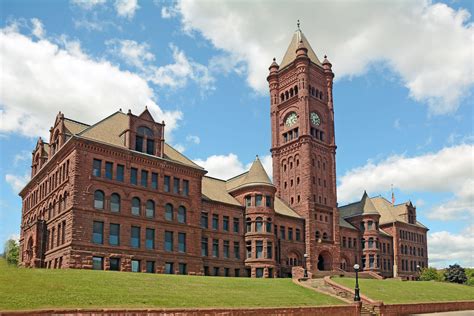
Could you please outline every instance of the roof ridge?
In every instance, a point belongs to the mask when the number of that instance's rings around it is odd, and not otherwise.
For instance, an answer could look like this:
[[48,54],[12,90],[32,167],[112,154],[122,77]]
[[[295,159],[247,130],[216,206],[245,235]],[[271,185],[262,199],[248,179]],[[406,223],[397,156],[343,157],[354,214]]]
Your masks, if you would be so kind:
[[91,126],[91,125],[75,120],[65,117],[64,116],[64,120],[67,120],[72,122],[75,123],[83,125],[88,126],[88,127]]
[[76,135],[82,136],[85,132],[90,130],[106,120],[117,114],[120,114],[127,115],[120,111],[117,111],[113,113],[99,121],[92,125],[88,125],[90,126],[79,133]]

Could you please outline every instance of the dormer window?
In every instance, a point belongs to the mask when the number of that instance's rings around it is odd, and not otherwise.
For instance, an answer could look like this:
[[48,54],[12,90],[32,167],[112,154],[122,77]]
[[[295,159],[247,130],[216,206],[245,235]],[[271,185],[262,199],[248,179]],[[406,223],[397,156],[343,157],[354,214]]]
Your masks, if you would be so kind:
[[154,136],[153,131],[147,127],[143,126],[140,126],[137,130],[137,132],[135,142],[135,150],[141,152],[145,152],[148,154],[153,155],[155,151],[155,143],[153,138]]

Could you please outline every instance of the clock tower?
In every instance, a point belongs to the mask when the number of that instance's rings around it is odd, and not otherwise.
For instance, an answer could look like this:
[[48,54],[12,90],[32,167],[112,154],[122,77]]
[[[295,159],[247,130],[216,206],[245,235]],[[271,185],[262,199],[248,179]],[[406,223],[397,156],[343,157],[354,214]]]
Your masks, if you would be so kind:
[[305,219],[305,238],[308,270],[313,271],[332,270],[339,268],[340,257],[339,216],[337,208],[336,183],[334,118],[332,89],[334,76],[331,63],[325,58],[323,62],[319,60],[297,23],[298,27],[279,66],[274,59],[269,69],[268,81],[270,90],[272,143],[271,149],[273,162],[273,181],[277,190],[275,194]]

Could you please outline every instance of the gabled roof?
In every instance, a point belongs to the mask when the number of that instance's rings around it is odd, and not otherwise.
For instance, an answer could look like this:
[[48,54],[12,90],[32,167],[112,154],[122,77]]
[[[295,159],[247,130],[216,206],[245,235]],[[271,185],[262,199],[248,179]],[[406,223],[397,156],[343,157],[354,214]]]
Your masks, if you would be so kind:
[[68,132],[74,135],[78,134],[83,131],[90,126],[90,125],[76,121],[66,118],[64,118],[64,124]]
[[368,196],[366,192],[364,190],[364,193],[360,201],[345,206],[339,207],[340,215],[345,218],[361,215],[365,215],[374,214],[379,215],[379,213],[369,197]]
[[228,204],[242,206],[233,196],[229,194],[226,188],[226,181],[210,177],[204,176],[202,180],[202,194],[204,199],[214,201],[220,202]]
[[285,54],[280,65],[280,69],[282,69],[294,61],[296,57],[296,51],[301,41],[304,46],[308,49],[308,56],[312,62],[322,67],[322,65],[311,46],[302,31],[298,28],[295,32],[292,38]]
[[164,158],[182,163],[182,164],[190,166],[196,168],[203,169],[202,167],[198,165],[181,153],[175,149],[167,143],[165,143],[164,150]]
[[124,139],[122,134],[128,127],[129,123],[129,119],[127,115],[119,111],[118,111],[82,131],[78,135],[83,137],[101,141],[110,144],[126,148]]
[[262,185],[273,186],[273,185],[260,160],[257,156],[250,168],[249,171],[241,175],[243,177],[237,177],[233,179],[232,183],[234,184],[230,190],[234,190],[243,187],[255,185]]
[[301,216],[299,215],[292,209],[282,200],[277,197],[275,197],[274,206],[275,211],[277,214],[284,215],[297,218],[301,218]]
[[350,229],[357,230],[357,228],[356,228],[351,224],[345,220],[341,215],[339,218],[339,226],[342,227],[348,228]]

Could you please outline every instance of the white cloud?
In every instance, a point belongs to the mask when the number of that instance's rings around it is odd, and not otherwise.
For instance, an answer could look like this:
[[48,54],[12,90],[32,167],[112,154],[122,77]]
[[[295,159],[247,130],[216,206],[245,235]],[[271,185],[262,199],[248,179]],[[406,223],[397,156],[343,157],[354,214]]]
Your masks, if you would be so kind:
[[19,152],[21,153],[15,154],[13,164],[14,166],[18,166],[19,163],[23,161],[27,161],[31,160],[32,156],[31,152],[23,150],[23,151]]
[[136,67],[140,69],[144,69],[144,64],[155,60],[155,56],[150,52],[150,46],[146,43],[139,43],[135,41],[131,40],[122,40],[114,39],[106,42],[110,52],[118,56],[128,64]]
[[32,34],[38,38],[41,39],[44,37],[45,33],[45,31],[42,23],[39,19],[36,18],[30,19],[33,26],[32,30]]
[[10,174],[6,174],[5,177],[6,182],[10,185],[12,189],[15,193],[19,193],[24,187],[28,182],[30,180],[30,176],[27,174],[21,176]]
[[200,144],[200,138],[198,136],[194,135],[188,135],[186,138],[187,141],[195,144]]
[[447,147],[437,152],[414,157],[392,156],[378,163],[369,162],[364,166],[349,171],[340,178],[338,189],[338,199],[342,202],[349,202],[360,198],[364,189],[371,193],[386,192],[391,184],[404,191],[443,192],[452,193],[455,198],[435,208],[427,215],[432,218],[443,219],[453,219],[461,215],[465,217],[474,216],[473,195],[472,191],[474,175],[473,159],[474,155],[474,145],[462,144],[457,146]]
[[439,268],[444,268],[451,264],[457,263],[464,267],[474,267],[474,225],[471,225],[458,234],[454,234],[447,231],[443,231],[428,233],[428,250],[429,264]]
[[178,152],[182,153],[186,150],[185,146],[184,146],[181,144],[176,144],[172,146],[174,147],[173,148],[177,150]]
[[[214,177],[222,179],[228,179],[244,172],[248,171],[253,161],[246,164],[242,163],[239,159],[237,155],[231,153],[227,155],[214,155],[210,156],[205,159],[195,159],[194,162],[202,167],[208,171],[208,176]],[[262,164],[270,177],[272,175],[271,168],[271,156],[264,156],[260,157]]]
[[20,234],[14,233],[16,234],[12,234],[8,236],[7,240],[13,239],[14,240],[17,242],[19,242],[20,236]]
[[372,65],[382,62],[399,75],[403,85],[409,89],[410,97],[417,101],[426,103],[433,114],[441,114],[455,111],[474,83],[472,56],[473,34],[473,24],[469,22],[469,12],[463,9],[456,10],[442,3],[433,3],[427,0],[378,2],[368,1],[303,1],[283,2],[276,5],[271,1],[254,4],[250,10],[248,2],[230,1],[205,1],[181,0],[175,7],[181,14],[183,26],[186,32],[198,31],[216,47],[228,52],[228,63],[234,65],[240,61],[247,63],[247,81],[250,86],[261,93],[267,93],[268,86],[265,80],[272,57],[277,56],[279,61],[287,48],[296,20],[301,18],[303,30],[319,57],[328,53],[337,78],[364,75]]
[[155,102],[154,92],[145,79],[134,73],[121,70],[116,66],[105,60],[96,60],[82,51],[79,43],[62,38],[64,45],[47,40],[35,41],[12,28],[7,27],[0,30],[0,40],[2,44],[0,55],[2,73],[0,77],[2,89],[0,96],[0,132],[13,132],[32,137],[42,136],[49,140],[48,128],[53,122],[55,114],[60,110],[68,117],[88,123],[94,123],[120,108],[125,110],[129,108],[135,113],[141,113],[146,104],[158,122],[165,119],[167,139],[183,115],[178,111],[163,111]]
[[400,119],[397,118],[394,122],[394,123],[393,125],[395,129],[399,130],[401,127],[400,123]]
[[176,16],[178,13],[175,7],[169,6],[171,7],[163,6],[161,9],[161,17],[164,19],[168,19]]
[[80,7],[84,9],[89,10],[97,6],[98,5],[104,4],[106,1],[107,0],[71,0],[71,3]]
[[118,15],[126,18],[131,19],[134,17],[136,10],[140,8],[137,0],[116,0],[114,5]]

